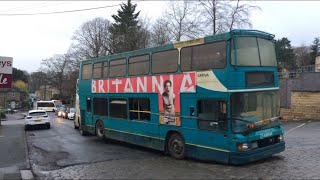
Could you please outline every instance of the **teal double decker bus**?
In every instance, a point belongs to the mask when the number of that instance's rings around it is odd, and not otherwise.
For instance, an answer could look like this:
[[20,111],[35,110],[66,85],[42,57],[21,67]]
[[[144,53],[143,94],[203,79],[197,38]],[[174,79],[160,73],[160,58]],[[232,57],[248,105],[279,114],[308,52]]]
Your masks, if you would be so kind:
[[79,124],[81,135],[90,134],[95,135],[101,138],[108,138],[126,142],[162,151],[178,159],[189,157],[202,160],[219,162],[229,164],[243,164],[267,157],[285,150],[285,143],[283,137],[284,131],[281,124],[280,108],[276,53],[274,41],[274,35],[256,30],[233,30],[229,32],[183,42],[144,49],[82,61],[78,86],[80,117],[75,119],[75,124]]

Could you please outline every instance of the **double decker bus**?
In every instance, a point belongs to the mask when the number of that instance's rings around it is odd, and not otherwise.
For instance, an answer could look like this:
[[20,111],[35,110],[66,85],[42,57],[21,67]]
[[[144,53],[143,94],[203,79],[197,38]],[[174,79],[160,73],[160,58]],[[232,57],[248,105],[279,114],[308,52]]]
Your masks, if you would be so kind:
[[109,138],[163,151],[175,158],[180,159],[186,157],[229,164],[243,164],[267,157],[285,150],[285,143],[283,137],[284,130],[281,125],[280,107],[279,102],[277,64],[274,40],[274,35],[256,30],[233,30],[229,32],[183,42],[144,49],[82,61],[78,86],[80,113],[79,127],[81,135],[92,134],[102,138]]

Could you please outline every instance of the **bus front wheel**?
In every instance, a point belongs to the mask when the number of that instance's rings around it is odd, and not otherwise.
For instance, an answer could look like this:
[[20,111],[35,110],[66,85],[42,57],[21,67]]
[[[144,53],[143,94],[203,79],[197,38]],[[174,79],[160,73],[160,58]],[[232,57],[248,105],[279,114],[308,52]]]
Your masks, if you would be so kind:
[[100,139],[104,139],[105,135],[105,131],[103,122],[100,120],[98,122],[97,120],[96,127],[96,136]]
[[171,135],[168,141],[167,148],[168,148],[168,152],[170,155],[171,156],[177,159],[183,159],[185,156],[185,143],[183,139],[180,134],[176,133],[175,133]]

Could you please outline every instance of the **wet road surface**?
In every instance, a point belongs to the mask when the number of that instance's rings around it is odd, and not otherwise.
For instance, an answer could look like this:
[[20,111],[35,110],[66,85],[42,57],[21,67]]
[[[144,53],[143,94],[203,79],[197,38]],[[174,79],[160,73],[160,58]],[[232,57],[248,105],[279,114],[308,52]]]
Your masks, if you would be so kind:
[[176,160],[163,154],[162,152],[156,151],[141,147],[110,140],[99,140],[93,136],[81,136],[78,131],[73,128],[73,121],[56,117],[54,114],[49,114],[52,119],[51,129],[38,129],[27,132],[27,139],[32,170],[39,179],[68,179],[72,178],[85,179],[190,179],[206,179],[210,178],[221,179],[241,178],[268,179],[280,178],[285,179],[320,179],[320,122],[307,121],[301,122],[287,122],[283,124],[285,130],[286,150],[279,154],[257,162],[242,166],[233,166],[193,160]]

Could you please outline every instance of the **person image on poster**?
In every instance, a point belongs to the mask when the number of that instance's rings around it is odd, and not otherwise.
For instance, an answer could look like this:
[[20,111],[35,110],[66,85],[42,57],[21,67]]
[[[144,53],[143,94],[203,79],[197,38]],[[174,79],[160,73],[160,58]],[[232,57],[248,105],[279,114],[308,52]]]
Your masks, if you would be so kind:
[[170,80],[166,80],[164,83],[164,92],[162,93],[163,103],[164,113],[166,117],[165,116],[165,121],[166,123],[174,121],[175,111],[174,103],[175,99],[175,96],[173,92],[172,86],[172,82]]

